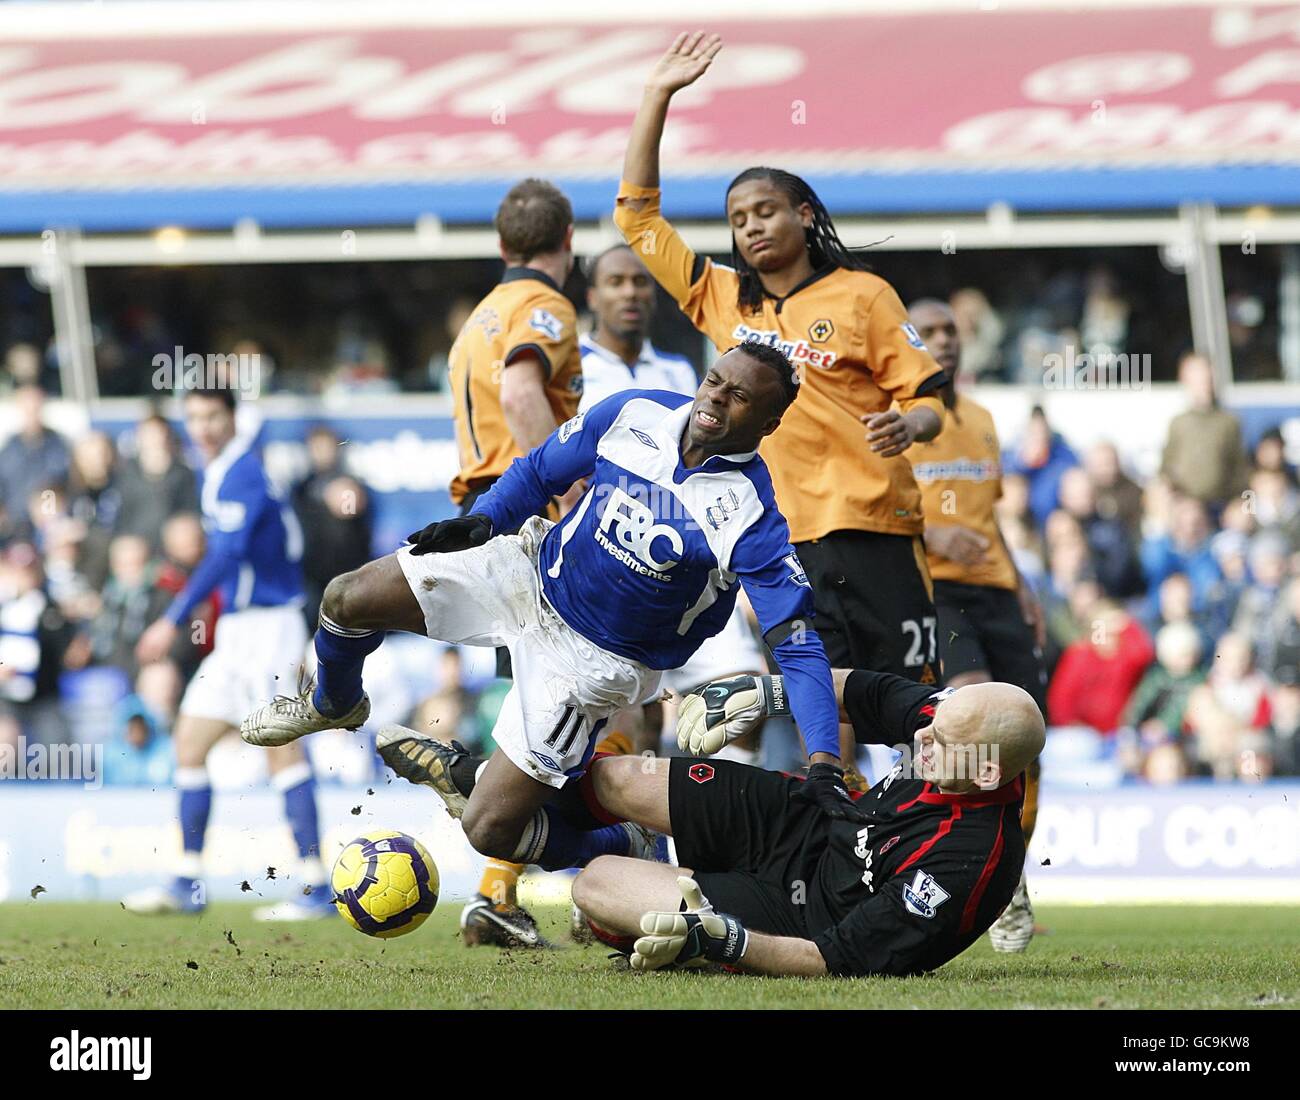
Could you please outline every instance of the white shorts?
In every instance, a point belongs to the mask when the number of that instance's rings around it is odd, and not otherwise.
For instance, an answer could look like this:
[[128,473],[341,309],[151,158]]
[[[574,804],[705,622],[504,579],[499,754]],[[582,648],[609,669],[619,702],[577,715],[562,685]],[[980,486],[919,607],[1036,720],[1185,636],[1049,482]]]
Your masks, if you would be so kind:
[[677,694],[684,694],[711,681],[747,673],[762,674],[767,671],[767,663],[761,646],[749,624],[742,608],[738,604],[721,632],[703,642],[699,648],[682,667],[663,673],[663,686]]
[[294,605],[261,607],[221,614],[216,624],[213,650],[200,664],[181,701],[180,713],[190,717],[221,720],[237,727],[248,714],[277,695],[294,695],[309,638],[302,609]]
[[420,605],[430,637],[458,644],[509,648],[515,682],[504,701],[492,734],[497,745],[522,772],[557,789],[586,765],[598,727],[615,712],[656,691],[660,672],[607,651],[573,631],[543,599],[537,567],[538,547],[551,522],[534,516],[525,523],[519,535],[494,537],[480,547],[453,553],[411,555],[409,545],[399,549],[395,555]]

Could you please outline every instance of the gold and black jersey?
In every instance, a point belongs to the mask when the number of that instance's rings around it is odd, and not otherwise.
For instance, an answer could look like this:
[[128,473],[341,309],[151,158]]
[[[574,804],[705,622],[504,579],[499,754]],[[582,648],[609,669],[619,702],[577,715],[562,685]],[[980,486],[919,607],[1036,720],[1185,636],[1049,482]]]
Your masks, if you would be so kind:
[[457,337],[449,357],[449,379],[454,399],[456,435],[461,468],[451,485],[451,497],[458,505],[470,490],[499,477],[522,452],[512,436],[501,407],[500,390],[503,372],[520,359],[533,356],[543,364],[546,397],[559,424],[576,414],[582,391],[582,375],[574,308],[553,280],[541,271],[525,267],[508,268],[500,283],[479,303]]
[[750,339],[779,346],[801,371],[803,385],[777,431],[760,448],[773,477],[778,504],[789,522],[793,542],[807,542],[844,529],[918,536],[923,528],[921,496],[906,456],[884,458],[870,451],[862,416],[888,410],[895,402],[903,411],[924,403],[942,418],[943,406],[932,394],[945,375],[921,342],[892,286],[873,273],[837,268],[824,269],[782,299],[766,297],[759,312],[742,311],[737,303],[739,278],[733,269],[696,256],[660,213],[660,191],[622,183],[614,218],[626,240],[691,321],[721,352]]

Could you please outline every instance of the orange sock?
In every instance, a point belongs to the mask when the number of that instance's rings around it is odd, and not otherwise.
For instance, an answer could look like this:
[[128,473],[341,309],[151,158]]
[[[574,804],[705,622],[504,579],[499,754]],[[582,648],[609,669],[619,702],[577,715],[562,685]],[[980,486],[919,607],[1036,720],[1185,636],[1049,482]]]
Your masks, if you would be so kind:
[[1037,759],[1027,770],[1025,796],[1023,805],[1021,822],[1026,846],[1028,846],[1033,834],[1038,812],[1039,778],[1040,770]]
[[631,739],[623,733],[618,731],[610,731],[598,742],[594,751],[594,755],[631,755],[633,750]]
[[484,869],[479,889],[480,894],[490,899],[495,907],[517,906],[517,884],[524,865],[489,858]]

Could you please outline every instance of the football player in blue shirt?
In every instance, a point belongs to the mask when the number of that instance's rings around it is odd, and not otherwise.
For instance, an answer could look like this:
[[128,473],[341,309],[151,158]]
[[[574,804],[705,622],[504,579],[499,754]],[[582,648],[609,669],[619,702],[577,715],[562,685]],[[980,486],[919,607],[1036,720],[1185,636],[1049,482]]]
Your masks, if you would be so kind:
[[[584,772],[596,735],[611,714],[648,697],[663,671],[683,665],[703,640],[722,630],[734,605],[737,581],[744,586],[779,667],[812,764],[797,795],[834,817],[855,820],[861,815],[843,787],[838,751],[839,714],[825,652],[811,625],[813,599],[757,449],[798,393],[794,368],[778,349],[745,343],[716,360],[694,397],[636,389],[617,394],[563,424],[541,445],[514,463],[468,515],[428,525],[397,552],[332,581],[325,592],[317,639],[318,681],[313,691],[274,700],[246,718],[241,735],[252,745],[282,745],[314,731],[342,726],[363,703],[362,664],[390,629],[421,633],[453,643],[509,647],[516,677],[492,735],[499,749],[477,766],[458,744],[447,745],[401,727],[385,727],[378,740],[383,759],[403,777],[435,788],[461,820],[469,842],[483,854],[550,869],[581,864],[600,854],[639,854],[635,830],[580,820],[569,780]],[[582,478],[589,483],[583,498],[558,525],[535,513]],[[522,524],[519,535],[493,536]]]
[[[184,399],[186,431],[207,462],[200,475],[201,503],[206,535],[205,556],[163,616],[143,633],[136,648],[141,664],[166,659],[180,630],[188,630],[194,608],[216,591],[221,608],[212,648],[186,689],[173,733],[183,855],[171,884],[134,893],[123,900],[124,909],[143,914],[203,911],[206,901],[200,862],[213,797],[205,762],[214,744],[237,726],[250,707],[297,677],[306,648],[307,632],[303,614],[302,534],[293,511],[270,486],[251,436],[237,432],[233,390],[188,390]],[[332,915],[333,906],[320,856],[314,779],[300,745],[271,752],[267,761],[274,785],[282,792],[285,811],[300,857],[301,896],[257,911],[259,919],[296,920]],[[369,708],[356,708],[342,720],[350,729],[363,723]]]

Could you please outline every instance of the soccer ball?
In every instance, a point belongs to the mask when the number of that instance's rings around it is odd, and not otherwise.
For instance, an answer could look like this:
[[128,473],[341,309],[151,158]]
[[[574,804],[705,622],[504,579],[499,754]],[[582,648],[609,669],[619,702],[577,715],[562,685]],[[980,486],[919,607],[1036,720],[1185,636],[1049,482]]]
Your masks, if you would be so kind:
[[345,846],[334,865],[331,876],[335,904],[345,921],[364,934],[380,938],[391,938],[407,934],[420,926],[436,906],[439,887],[438,869],[427,849],[415,837],[396,831],[375,831],[356,838]]

